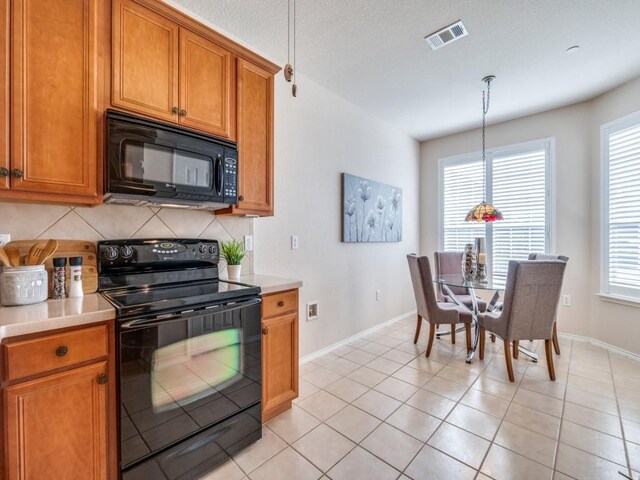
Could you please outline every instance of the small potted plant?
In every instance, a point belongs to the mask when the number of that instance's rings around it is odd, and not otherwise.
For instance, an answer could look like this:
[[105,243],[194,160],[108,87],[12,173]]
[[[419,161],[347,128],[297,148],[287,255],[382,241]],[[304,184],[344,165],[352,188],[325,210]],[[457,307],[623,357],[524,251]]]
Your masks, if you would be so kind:
[[228,278],[233,279],[239,279],[241,272],[241,262],[246,253],[245,253],[242,242],[238,240],[232,240],[228,242],[221,241],[221,257],[226,261],[228,270]]

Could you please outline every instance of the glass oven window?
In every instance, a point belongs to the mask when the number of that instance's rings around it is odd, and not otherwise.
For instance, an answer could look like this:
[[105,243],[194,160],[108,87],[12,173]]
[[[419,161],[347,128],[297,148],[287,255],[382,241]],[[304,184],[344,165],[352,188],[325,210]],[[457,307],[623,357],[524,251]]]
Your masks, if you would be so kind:
[[260,329],[261,311],[259,304],[223,312],[197,315],[176,320],[163,321],[120,332],[121,462],[125,468],[168,446],[221,421],[259,402],[261,398],[261,333]]
[[178,185],[211,189],[213,181],[213,160],[209,157],[195,153],[154,144],[150,144],[136,141],[124,141],[123,148],[122,175],[126,180],[139,183],[154,183]]

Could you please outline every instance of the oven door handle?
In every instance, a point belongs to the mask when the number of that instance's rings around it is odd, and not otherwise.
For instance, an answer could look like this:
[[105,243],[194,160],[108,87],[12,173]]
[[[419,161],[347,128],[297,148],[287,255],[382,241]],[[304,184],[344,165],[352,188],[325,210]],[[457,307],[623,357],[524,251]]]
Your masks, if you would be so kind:
[[120,329],[125,330],[162,324],[173,321],[182,321],[195,316],[224,313],[252,306],[261,304],[261,298],[254,298],[235,302],[229,302],[224,304],[211,306],[196,310],[188,310],[173,314],[161,316],[151,319],[141,319],[128,321],[120,325]]

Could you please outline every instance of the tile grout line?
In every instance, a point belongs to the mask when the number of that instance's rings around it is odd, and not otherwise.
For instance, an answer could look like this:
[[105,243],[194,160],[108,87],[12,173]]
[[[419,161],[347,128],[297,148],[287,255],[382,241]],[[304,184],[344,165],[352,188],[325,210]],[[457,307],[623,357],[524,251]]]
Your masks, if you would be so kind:
[[623,418],[618,396],[617,391],[616,383],[617,383],[613,374],[613,370],[611,362],[611,354],[607,349],[607,356],[611,370],[611,377],[612,375],[614,393],[618,415],[618,418],[620,423],[623,445],[625,453],[625,457],[627,464],[627,468],[629,476],[633,479],[633,471],[631,467],[631,463],[625,433]]
[[[568,375],[570,375],[571,364],[571,360],[573,355],[573,341],[571,341],[571,346],[570,350],[568,364],[569,362],[569,370],[567,376],[567,383],[565,387],[563,398],[562,408],[560,420],[560,424],[558,434],[555,451],[554,450],[553,471],[554,476],[558,470],[556,469],[562,431],[564,419],[564,412],[567,401],[566,402],[567,393],[569,386],[569,380]],[[565,475],[570,476],[563,472],[559,472]]]

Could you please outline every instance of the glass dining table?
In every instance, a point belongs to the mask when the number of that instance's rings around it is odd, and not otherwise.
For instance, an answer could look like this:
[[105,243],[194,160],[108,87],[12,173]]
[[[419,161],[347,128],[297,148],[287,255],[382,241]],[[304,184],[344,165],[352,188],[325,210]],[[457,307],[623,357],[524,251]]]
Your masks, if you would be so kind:
[[[482,281],[475,280],[471,281],[464,280],[463,275],[440,275],[433,282],[441,286],[445,294],[449,296],[451,300],[471,314],[472,318],[472,325],[474,329],[474,335],[470,350],[467,354],[466,363],[470,363],[475,355],[479,341],[479,335],[480,331],[478,322],[479,308],[476,293],[476,291],[494,291],[493,295],[487,306],[487,312],[496,309],[500,296],[500,292],[505,289],[502,283],[498,284],[489,279]],[[462,302],[452,289],[452,287],[462,288],[466,288],[471,299],[471,307]],[[531,358],[533,362],[538,362],[538,355],[522,346],[518,346],[519,351]],[[445,334],[439,334],[438,337]]]

